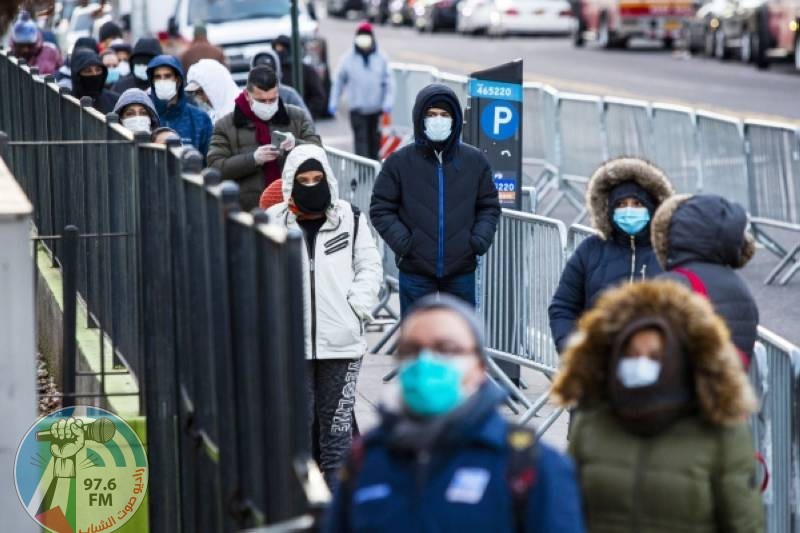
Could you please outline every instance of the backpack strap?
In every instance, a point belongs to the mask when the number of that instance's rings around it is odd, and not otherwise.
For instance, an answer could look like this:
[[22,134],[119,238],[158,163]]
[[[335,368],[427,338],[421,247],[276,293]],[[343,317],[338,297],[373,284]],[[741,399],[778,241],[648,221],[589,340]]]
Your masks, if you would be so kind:
[[514,526],[515,531],[521,533],[525,532],[525,514],[527,509],[528,497],[537,479],[537,439],[535,433],[529,428],[515,424],[509,424],[507,436],[508,462],[507,481],[512,498]]
[[671,270],[677,273],[686,277],[690,284],[693,292],[700,294],[708,298],[708,292],[705,284],[701,278],[697,274],[690,270],[682,267],[678,267]]
[[360,217],[361,213],[360,209],[351,203],[350,206],[353,214],[354,220],[354,226],[352,244],[352,254],[354,259],[355,253],[355,248],[358,236],[360,221]]

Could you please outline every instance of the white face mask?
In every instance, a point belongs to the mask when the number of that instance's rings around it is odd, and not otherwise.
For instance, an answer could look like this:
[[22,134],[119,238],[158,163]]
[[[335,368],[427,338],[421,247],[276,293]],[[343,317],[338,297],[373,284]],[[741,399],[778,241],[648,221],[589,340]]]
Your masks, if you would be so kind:
[[366,34],[356,35],[354,42],[355,46],[362,50],[368,50],[372,48],[373,44],[373,39],[370,35]]
[[447,117],[440,117],[428,117],[424,118],[425,134],[430,141],[439,142],[447,140],[451,134],[453,118]]
[[620,360],[617,370],[617,376],[622,384],[627,388],[640,388],[650,386],[657,382],[660,374],[661,367],[661,363],[645,356],[627,357]]
[[279,105],[278,104],[278,100],[272,103],[262,103],[254,100],[250,101],[251,109],[256,116],[263,121],[268,121],[277,113]]
[[125,61],[122,61],[118,63],[117,69],[121,77],[122,77],[126,76],[130,74],[130,66],[129,62]]
[[172,80],[156,80],[153,85],[156,97],[160,100],[165,101],[170,101],[177,93],[177,83]]
[[134,132],[151,132],[151,121],[150,117],[144,116],[132,116],[134,117],[129,117],[122,120],[121,123],[124,127]]
[[147,69],[147,64],[135,64],[133,68],[133,73],[135,77],[143,81],[148,80]]

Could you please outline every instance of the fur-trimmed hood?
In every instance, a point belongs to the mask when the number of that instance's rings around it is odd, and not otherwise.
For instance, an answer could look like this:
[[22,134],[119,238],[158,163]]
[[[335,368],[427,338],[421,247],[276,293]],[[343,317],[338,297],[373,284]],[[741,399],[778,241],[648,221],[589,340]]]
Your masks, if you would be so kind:
[[725,265],[738,269],[746,265],[755,253],[755,241],[746,231],[748,222],[745,208],[718,195],[708,194],[691,195],[683,194],[668,198],[658,209],[651,224],[651,240],[659,263],[666,271],[694,261]]
[[703,418],[716,425],[728,425],[739,423],[757,407],[755,397],[724,322],[714,312],[710,302],[674,281],[661,280],[630,284],[606,292],[592,309],[583,315],[564,355],[562,368],[554,382],[552,393],[557,402],[566,406],[599,404],[607,401],[607,367],[616,338],[632,321],[649,316],[659,316],[672,327],[692,365],[697,403]]
[[613,233],[613,229],[609,214],[608,196],[611,191],[618,184],[632,180],[648,192],[656,203],[656,207],[673,194],[674,190],[667,176],[654,165],[643,159],[631,157],[620,157],[606,162],[595,171],[589,181],[586,194],[586,205],[594,227],[599,231],[601,237],[605,240],[610,239]]

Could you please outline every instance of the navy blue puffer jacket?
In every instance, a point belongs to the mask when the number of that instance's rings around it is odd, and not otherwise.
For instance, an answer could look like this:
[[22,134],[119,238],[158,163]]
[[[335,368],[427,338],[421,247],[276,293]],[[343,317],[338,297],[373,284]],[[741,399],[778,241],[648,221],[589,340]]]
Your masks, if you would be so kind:
[[699,277],[715,310],[725,321],[731,333],[732,341],[748,361],[752,356],[757,334],[759,314],[754,298],[744,281],[735,271],[745,265],[755,253],[755,242],[746,232],[748,215],[743,207],[720,196],[709,194],[696,195],[680,195],[670,198],[659,208],[652,222],[652,240],[659,262],[667,272],[663,276],[690,285],[689,279],[674,269],[679,268],[687,270]]
[[[659,205],[672,194],[672,187],[667,178],[659,169],[643,160],[634,158],[620,158],[609,161],[600,167],[591,178],[587,190],[587,207],[598,235],[585,239],[568,261],[549,308],[549,315],[551,332],[559,353],[564,350],[567,340],[581,314],[592,306],[596,299],[605,289],[625,282],[638,281],[655,277],[662,273],[650,242],[650,224],[633,237],[627,235],[612,222],[613,210],[617,201],[633,195],[649,208],[651,216]],[[622,190],[633,191],[633,194],[619,194]],[[618,196],[610,199],[611,194]]]

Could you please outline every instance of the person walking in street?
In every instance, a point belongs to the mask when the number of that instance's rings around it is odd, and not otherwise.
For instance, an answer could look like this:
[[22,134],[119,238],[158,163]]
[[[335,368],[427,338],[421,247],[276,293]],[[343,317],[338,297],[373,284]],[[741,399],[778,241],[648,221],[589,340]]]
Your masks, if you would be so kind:
[[597,234],[583,240],[568,261],[549,307],[550,328],[559,354],[565,349],[566,341],[582,313],[593,305],[597,297],[607,288],[621,283],[639,281],[656,277],[662,272],[652,248],[650,238],[650,221],[658,206],[673,194],[673,187],[663,172],[649,162],[638,158],[624,157],[607,161],[595,171],[588,184],[586,196],[587,209]]
[[232,112],[235,106],[235,100],[241,91],[234,81],[228,69],[216,60],[210,59],[201,59],[189,68],[187,75],[187,85],[185,90],[192,98],[195,104],[207,113],[213,122]]
[[223,65],[227,65],[227,60],[222,49],[210,43],[208,39],[206,25],[198,23],[194,27],[194,36],[193,40],[181,56],[181,61],[184,71],[188,72],[191,67],[202,59],[209,59],[214,60]]
[[298,107],[284,104],[279,97],[278,82],[275,72],[267,67],[256,67],[250,71],[246,88],[237,97],[234,111],[218,120],[215,126],[208,155],[208,165],[220,171],[224,180],[232,180],[239,183],[241,208],[248,211],[258,206],[259,198],[264,188],[280,177],[286,154],[299,144],[310,143],[322,146],[321,140],[307,114]]
[[9,46],[15,56],[24,60],[29,66],[38,68],[41,75],[55,74],[61,65],[61,55],[59,49],[52,44],[44,41],[41,32],[28,13],[23,11],[13,26],[11,32]]
[[158,113],[161,124],[178,132],[184,145],[191,145],[206,157],[213,129],[213,125],[207,113],[189,103],[184,91],[184,85],[185,75],[179,62],[174,56],[162,55],[153,59],[148,66],[148,76],[151,82],[150,96]]
[[382,114],[391,112],[394,99],[394,86],[388,58],[378,49],[371,24],[366,22],[358,25],[353,48],[342,57],[333,83],[329,100],[329,113],[335,116],[340,98],[345,93],[350,113],[350,121],[353,132],[355,153],[364,157],[379,160],[380,142],[380,122]]
[[251,64],[251,69],[260,66],[265,66],[275,71],[279,84],[279,95],[284,104],[292,104],[305,110],[311,120],[311,114],[303,99],[297,91],[292,87],[281,82],[282,78],[282,73],[281,64],[277,54],[273,49],[269,48],[254,55]]
[[[303,88],[302,97],[314,119],[322,117],[327,113],[327,105],[328,101],[322,81],[313,66],[301,62],[301,66],[303,78]],[[291,47],[291,39],[285,35],[281,35],[271,42],[273,49],[277,54],[281,64],[282,84],[294,87],[293,74],[295,67]]]
[[765,531],[756,456],[746,418],[756,408],[756,400],[725,325],[707,299],[668,279],[625,285],[606,291],[583,317],[564,355],[562,368],[553,383],[553,397],[564,407],[577,407],[568,448],[578,467],[588,531],[595,533],[646,531],[651,533],[694,532],[757,533]]
[[339,486],[323,527],[325,533],[398,532],[580,533],[584,531],[580,495],[572,461],[536,438],[533,430],[509,424],[499,411],[506,394],[487,377],[483,332],[473,308],[450,295],[431,295],[418,301],[402,322],[396,359],[400,369],[399,384],[379,408],[380,420],[378,427],[356,442],[341,473]]
[[137,88],[141,90],[148,91],[150,87],[150,82],[147,71],[148,64],[157,56],[162,55],[162,50],[160,42],[156,39],[152,38],[141,38],[136,43],[130,56],[130,73],[122,77],[111,89],[120,94],[131,88]]
[[118,98],[117,94],[104,88],[108,71],[97,54],[93,51],[85,48],[79,48],[72,54],[71,61],[72,96],[79,100],[84,97],[91,98],[93,107],[104,115],[113,111]]
[[755,241],[747,234],[748,218],[746,211],[741,205],[714,194],[676,195],[664,202],[655,213],[651,230],[653,246],[658,260],[665,272],[662,277],[678,281],[707,296],[717,312],[725,320],[746,369],[753,355],[759,321],[758,307],[746,283],[735,271],[745,266],[755,253]]
[[160,126],[158,114],[149,96],[146,92],[135,88],[131,88],[124,92],[119,98],[113,111],[118,115],[121,125],[135,133],[140,132],[150,133]]
[[307,333],[306,340],[306,356],[309,361],[307,388],[310,400],[309,429],[314,438],[315,457],[330,487],[350,446],[354,424],[355,389],[362,358],[366,351],[365,328],[372,319],[371,310],[377,304],[382,278],[381,259],[365,217],[347,202],[339,198],[338,185],[323,148],[312,144],[303,144],[290,151],[283,169],[282,186],[284,202],[272,207],[267,213],[272,221],[285,228],[302,230],[305,245],[303,254]]
[[399,281],[401,311],[403,316],[414,302],[427,294],[439,292],[450,293],[473,305],[476,300],[475,272],[478,257],[486,253],[493,241],[501,210],[489,163],[478,149],[460,141],[463,119],[462,109],[454,92],[444,85],[432,84],[419,91],[413,109],[414,133],[415,141],[392,154],[384,163],[374,186],[370,210],[370,216],[374,227],[395,254],[400,273]]

